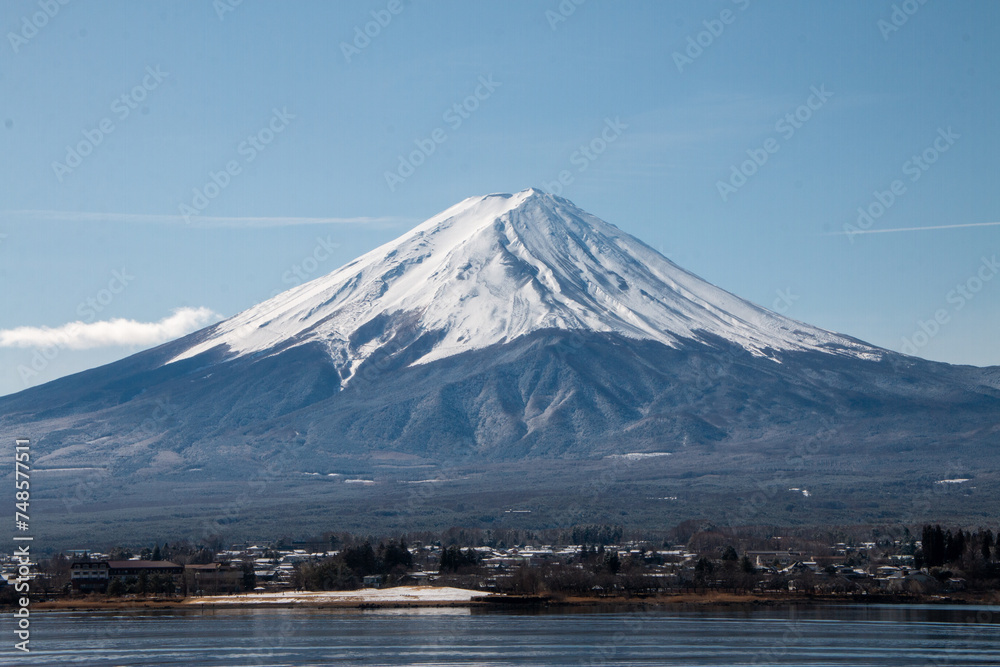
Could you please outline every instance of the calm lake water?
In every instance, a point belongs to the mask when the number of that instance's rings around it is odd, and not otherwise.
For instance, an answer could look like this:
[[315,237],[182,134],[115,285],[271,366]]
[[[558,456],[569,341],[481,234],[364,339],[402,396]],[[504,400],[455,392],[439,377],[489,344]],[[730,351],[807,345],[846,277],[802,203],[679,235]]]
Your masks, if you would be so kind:
[[460,609],[357,610],[348,611],[263,609],[213,611],[111,612],[40,612],[32,615],[32,655],[13,655],[13,620],[5,613],[2,624],[4,641],[0,665],[297,665],[534,665],[550,667],[561,665],[850,665],[854,667],[900,665],[1000,665],[1000,607],[882,606],[826,606],[743,610],[725,608],[644,612],[603,610],[550,613],[500,612]]

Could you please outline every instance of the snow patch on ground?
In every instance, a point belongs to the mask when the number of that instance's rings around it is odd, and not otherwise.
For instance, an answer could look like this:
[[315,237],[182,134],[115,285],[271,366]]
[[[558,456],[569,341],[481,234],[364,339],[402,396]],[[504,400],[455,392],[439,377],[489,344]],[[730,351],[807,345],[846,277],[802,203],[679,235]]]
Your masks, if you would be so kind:
[[431,603],[458,603],[469,602],[475,597],[486,596],[485,592],[448,587],[413,586],[405,586],[383,589],[365,589],[350,591],[290,591],[270,593],[249,593],[236,595],[208,596],[190,599],[187,603],[196,605],[288,604],[322,604],[326,603],[355,604],[381,603],[392,604],[412,602]]
[[650,452],[646,453],[629,453],[608,455],[606,458],[632,460],[639,460],[667,456],[671,456],[673,453],[663,452]]

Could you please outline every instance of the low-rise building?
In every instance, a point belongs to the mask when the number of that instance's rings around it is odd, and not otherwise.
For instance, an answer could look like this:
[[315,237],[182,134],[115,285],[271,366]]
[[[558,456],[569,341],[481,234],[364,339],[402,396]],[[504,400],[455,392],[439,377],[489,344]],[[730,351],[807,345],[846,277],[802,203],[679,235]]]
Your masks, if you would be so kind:
[[139,576],[143,574],[150,575],[155,574],[175,576],[182,575],[184,569],[181,565],[168,561],[136,560],[126,560],[122,561],[107,561],[110,578],[121,577]]
[[74,592],[88,593],[93,592],[105,592],[109,582],[109,567],[107,561],[91,561],[90,559],[71,562],[71,585]]
[[110,582],[115,579],[155,575],[162,575],[176,577],[183,574],[183,566],[167,561],[130,560],[120,561],[96,560],[88,559],[71,562],[71,584],[74,591],[86,593],[93,592],[106,592]]

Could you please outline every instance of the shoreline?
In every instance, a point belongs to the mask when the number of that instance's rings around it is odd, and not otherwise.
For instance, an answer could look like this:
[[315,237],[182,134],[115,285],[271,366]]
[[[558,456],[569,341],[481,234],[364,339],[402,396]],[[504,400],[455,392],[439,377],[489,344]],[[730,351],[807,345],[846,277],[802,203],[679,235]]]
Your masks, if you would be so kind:
[[781,594],[691,593],[633,598],[536,595],[498,595],[462,589],[445,589],[434,587],[398,587],[398,588],[324,592],[302,591],[273,594],[246,594],[176,598],[72,598],[31,602],[32,611],[95,611],[180,609],[208,610],[262,608],[343,609],[457,608],[495,609],[509,610],[519,608],[544,609],[612,607],[642,609],[721,606],[754,608],[789,605],[891,605],[895,604],[944,605],[1000,605],[1000,593],[957,593],[945,596],[931,595],[813,595],[801,593]]

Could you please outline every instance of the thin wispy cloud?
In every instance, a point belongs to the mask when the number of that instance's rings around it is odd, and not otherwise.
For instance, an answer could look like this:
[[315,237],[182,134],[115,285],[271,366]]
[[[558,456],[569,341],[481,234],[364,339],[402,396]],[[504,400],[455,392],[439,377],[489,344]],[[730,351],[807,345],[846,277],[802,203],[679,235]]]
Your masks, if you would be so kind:
[[122,318],[88,323],[80,321],[73,322],[57,327],[19,327],[0,331],[0,347],[31,348],[57,347],[76,350],[121,346],[123,347],[156,345],[190,333],[222,317],[207,308],[181,308],[157,322],[142,322]]
[[326,224],[359,225],[392,224],[413,223],[415,219],[392,217],[309,217],[269,216],[257,217],[190,216],[190,224],[183,215],[160,214],[108,213],[73,211],[38,210],[13,210],[0,212],[0,216],[14,220],[22,220],[76,223],[104,223],[109,222],[135,224],[175,224],[203,227],[255,228]]
[[865,230],[857,229],[846,230],[838,232],[829,232],[825,235],[846,235],[853,236],[859,234],[871,234],[922,231],[951,229],[994,226],[1000,225],[1000,221],[995,222],[969,223],[946,225],[927,226],[902,228],[872,229]]

